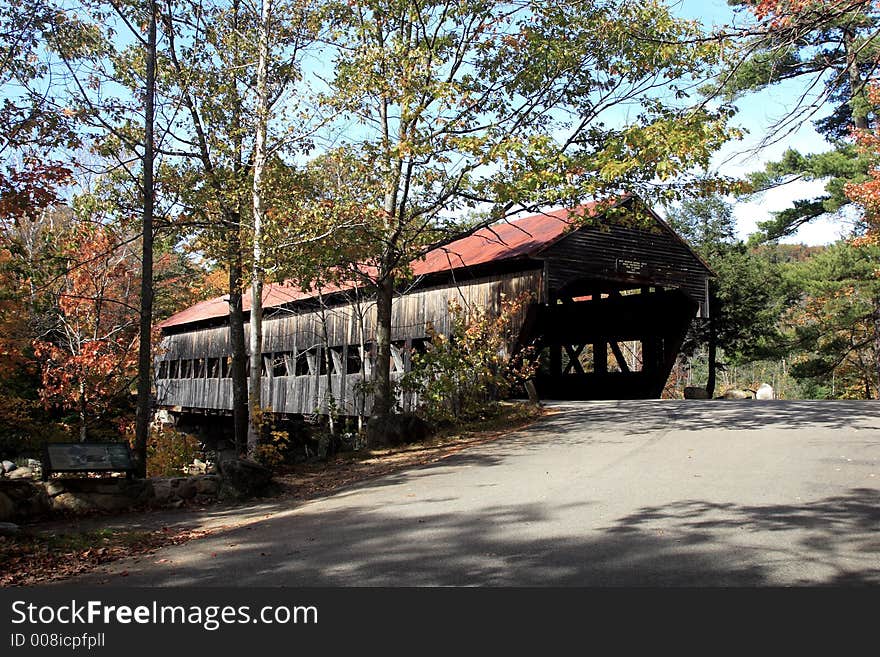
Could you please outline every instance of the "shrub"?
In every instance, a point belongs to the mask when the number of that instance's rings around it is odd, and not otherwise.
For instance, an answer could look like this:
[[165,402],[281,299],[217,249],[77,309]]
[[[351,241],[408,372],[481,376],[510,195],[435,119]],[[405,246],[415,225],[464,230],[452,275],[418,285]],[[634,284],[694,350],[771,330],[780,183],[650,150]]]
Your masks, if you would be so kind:
[[185,471],[185,467],[191,464],[194,458],[200,454],[200,449],[198,441],[194,436],[169,428],[165,427],[158,429],[154,428],[150,435],[147,447],[147,476],[151,477],[174,476],[179,476]]
[[253,454],[253,459],[259,463],[271,469],[279,466],[286,461],[291,445],[290,433],[280,420],[271,412],[271,408],[266,407],[261,409],[255,420],[259,433],[259,441]]
[[516,337],[513,333],[513,318],[520,314],[531,297],[528,293],[511,300],[502,297],[501,312],[493,317],[484,309],[472,309],[468,313],[455,302],[449,303],[450,331],[445,335],[428,326],[427,331],[429,339],[425,353],[412,355],[411,371],[403,378],[402,385],[405,391],[415,393],[419,400],[418,413],[431,424],[438,426],[476,419],[485,414],[493,403],[509,394],[512,385],[533,376],[535,367],[527,351],[519,354],[513,359],[509,359],[509,347]]

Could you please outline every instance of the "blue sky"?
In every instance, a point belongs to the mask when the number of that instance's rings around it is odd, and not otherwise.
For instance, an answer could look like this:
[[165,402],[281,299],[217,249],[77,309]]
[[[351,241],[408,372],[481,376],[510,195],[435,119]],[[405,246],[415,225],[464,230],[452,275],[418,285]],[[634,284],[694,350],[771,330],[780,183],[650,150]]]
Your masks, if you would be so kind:
[[[744,98],[737,103],[739,110],[734,122],[749,132],[743,141],[729,144],[719,152],[713,160],[713,167],[722,173],[737,176],[762,168],[766,162],[776,159],[789,147],[807,153],[828,150],[830,146],[812,127],[812,118],[806,121],[794,132],[774,144],[759,149],[760,142],[775,121],[790,111],[792,101],[803,92],[797,81]],[[770,218],[770,213],[789,207],[793,200],[811,198],[821,194],[824,186],[822,182],[796,181],[754,197],[748,201],[735,203],[739,235],[744,238],[756,230],[758,222]],[[705,26],[719,26],[735,20],[734,13],[725,0],[674,0],[670,3],[674,13],[682,17],[699,19]],[[816,221],[801,228],[797,234],[782,241],[793,243],[823,244],[832,242],[847,234],[852,227],[838,217]]]

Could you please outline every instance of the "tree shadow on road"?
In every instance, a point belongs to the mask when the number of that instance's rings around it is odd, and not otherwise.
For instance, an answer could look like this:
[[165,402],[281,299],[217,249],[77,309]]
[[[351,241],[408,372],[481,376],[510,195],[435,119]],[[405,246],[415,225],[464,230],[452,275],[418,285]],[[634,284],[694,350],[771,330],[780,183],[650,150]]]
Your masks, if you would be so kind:
[[565,403],[550,407],[551,414],[536,426],[539,430],[558,431],[579,428],[597,432],[608,431],[621,432],[626,435],[637,435],[672,428],[676,431],[697,431],[709,429],[720,429],[744,431],[765,429],[796,430],[808,428],[836,430],[847,429],[880,430],[880,404],[875,400],[834,401],[681,400],[636,400],[630,401]]
[[[493,506],[476,513],[460,514],[414,507],[398,506],[394,511],[356,506],[325,509],[305,509],[157,554],[151,561],[112,567],[110,575],[97,573],[75,582],[162,586],[218,585],[343,586],[659,586],[880,585],[880,515],[877,490],[860,488],[843,495],[795,505],[739,505],[690,500],[648,507],[617,519],[598,530],[560,533],[560,527],[543,504]],[[578,514],[575,508],[557,508],[552,513]],[[129,572],[125,579],[112,575],[122,567]]]

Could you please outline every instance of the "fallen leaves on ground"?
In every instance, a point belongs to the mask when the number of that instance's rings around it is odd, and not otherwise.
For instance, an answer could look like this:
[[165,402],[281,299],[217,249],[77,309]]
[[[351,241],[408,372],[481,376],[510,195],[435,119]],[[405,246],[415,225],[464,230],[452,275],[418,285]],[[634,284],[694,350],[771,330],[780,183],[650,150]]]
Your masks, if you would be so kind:
[[101,530],[90,532],[50,535],[26,531],[15,537],[0,537],[0,563],[4,564],[0,577],[0,587],[19,586],[29,586],[53,580],[63,579],[90,571],[100,565],[123,558],[150,554],[162,547],[179,544],[210,534],[211,530],[175,530],[164,528],[152,531]]

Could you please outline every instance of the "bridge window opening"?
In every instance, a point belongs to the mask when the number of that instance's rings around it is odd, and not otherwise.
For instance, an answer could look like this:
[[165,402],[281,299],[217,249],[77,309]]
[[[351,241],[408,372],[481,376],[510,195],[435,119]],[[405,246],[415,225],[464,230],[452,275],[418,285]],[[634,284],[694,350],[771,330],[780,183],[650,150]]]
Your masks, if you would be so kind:
[[220,367],[220,358],[209,358],[207,361],[207,374],[208,378],[221,378]]
[[157,368],[156,377],[158,379],[163,379],[168,378],[168,361],[160,361]]
[[310,374],[307,352],[305,351],[301,351],[296,354],[294,376],[305,376]]
[[345,374],[345,366],[343,362],[343,347],[340,346],[329,349],[331,372],[334,375]]
[[360,352],[360,346],[350,346],[347,353],[345,374],[361,374],[363,363]]
[[286,354],[282,353],[275,353],[271,355],[272,361],[272,377],[284,377],[288,375],[287,369]]
[[391,358],[391,373],[402,373],[406,371],[406,361],[408,360],[408,356],[405,352],[405,341],[397,341],[390,344]]
[[610,341],[607,346],[607,360],[609,372],[639,372],[643,370],[642,353],[642,345],[641,341]]
[[561,364],[562,374],[587,374],[595,371],[595,367],[593,353],[593,345],[588,343],[586,344],[567,345],[562,348],[561,359]]

